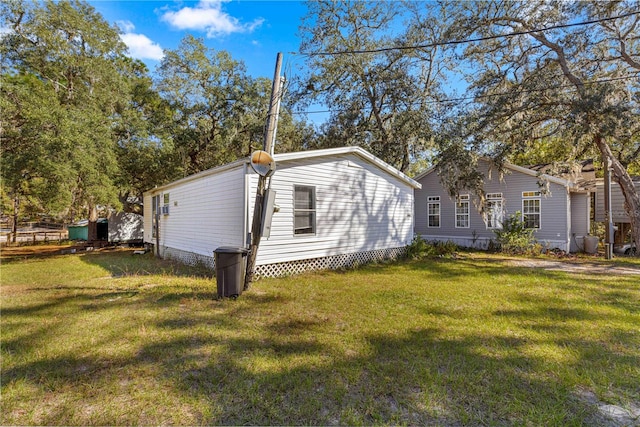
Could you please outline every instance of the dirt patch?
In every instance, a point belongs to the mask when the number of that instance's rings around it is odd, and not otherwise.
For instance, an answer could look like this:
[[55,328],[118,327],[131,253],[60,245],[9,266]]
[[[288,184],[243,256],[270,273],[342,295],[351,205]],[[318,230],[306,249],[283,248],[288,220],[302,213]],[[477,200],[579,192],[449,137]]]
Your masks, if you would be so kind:
[[0,247],[0,259],[8,261],[13,260],[44,257],[68,254],[79,253],[96,250],[97,251],[110,251],[123,250],[132,251],[135,249],[110,246],[112,247],[98,248],[93,246],[81,245],[67,245],[43,245],[21,246],[4,246]]
[[511,265],[520,267],[539,268],[552,271],[561,271],[575,273],[603,274],[612,275],[640,275],[640,268],[631,266],[624,266],[612,264],[585,262],[580,263],[563,261],[531,259],[512,259],[507,262]]
[[72,247],[69,245],[36,245],[32,246],[4,246],[0,248],[0,259],[12,259],[21,258],[40,257],[56,255],[60,255],[64,249],[68,250]]
[[576,399],[596,409],[588,421],[588,424],[596,425],[604,427],[615,427],[640,426],[640,406],[634,402],[630,403],[626,408],[621,406],[610,404],[600,401],[596,395],[592,391],[584,389],[577,389],[574,394]]

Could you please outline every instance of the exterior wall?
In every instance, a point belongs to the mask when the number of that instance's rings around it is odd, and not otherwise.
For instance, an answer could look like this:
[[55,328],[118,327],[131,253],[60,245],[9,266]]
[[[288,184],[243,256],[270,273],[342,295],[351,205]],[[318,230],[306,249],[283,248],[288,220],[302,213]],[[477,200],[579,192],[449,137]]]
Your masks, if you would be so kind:
[[[280,206],[280,212],[274,213],[270,237],[261,239],[256,265],[262,265],[356,253],[369,252],[403,247],[410,243],[413,233],[413,190],[411,186],[354,154],[345,154],[319,158],[292,160],[278,164],[278,168],[272,179],[271,188],[276,191],[276,204]],[[294,185],[314,186],[316,194],[316,233],[312,235],[294,235],[294,222],[293,199]],[[249,177],[249,216],[252,216],[258,175],[252,173]]]
[[[611,195],[612,217],[614,223],[631,223],[625,209],[625,201],[620,187],[618,183],[612,181],[611,190]],[[606,222],[606,219],[604,209],[604,181],[600,179],[596,182],[595,221],[600,222]],[[634,181],[636,191],[640,193],[640,181]]]
[[146,243],[156,244],[156,239],[152,237],[152,196],[160,195],[160,205],[164,202],[164,194],[169,193],[169,215],[160,215],[159,227],[160,231],[160,253],[161,257],[177,258],[190,263],[198,261],[210,264],[214,249],[223,246],[244,246],[245,201],[244,180],[244,165],[238,166],[218,173],[210,174],[185,182],[180,182],[145,193],[144,202],[145,223],[144,228],[144,238]]
[[[415,190],[415,231],[427,240],[450,240],[460,245],[486,249],[490,240],[496,237],[492,229],[488,229],[484,220],[478,211],[479,199],[470,190],[470,228],[455,228],[455,202],[448,194],[440,182],[439,175],[434,171],[417,180],[422,184],[422,189]],[[567,189],[559,184],[549,181],[549,193],[541,195],[541,226],[534,234],[537,240],[548,247],[569,251],[570,223],[570,199]],[[522,191],[539,191],[538,178],[518,171],[510,170],[500,179],[499,173],[494,169],[490,169],[488,162],[480,160],[479,169],[485,177],[484,189],[486,193],[502,193],[504,215],[505,219],[517,211],[522,211]],[[428,196],[440,196],[441,214],[439,228],[427,227],[427,200]]]
[[155,240],[152,236],[153,221],[152,214],[152,197],[150,192],[145,192],[143,196],[143,242],[146,243],[154,244]]
[[570,252],[579,252],[584,251],[584,236],[588,235],[590,231],[590,211],[591,199],[589,193],[571,193],[571,229]]

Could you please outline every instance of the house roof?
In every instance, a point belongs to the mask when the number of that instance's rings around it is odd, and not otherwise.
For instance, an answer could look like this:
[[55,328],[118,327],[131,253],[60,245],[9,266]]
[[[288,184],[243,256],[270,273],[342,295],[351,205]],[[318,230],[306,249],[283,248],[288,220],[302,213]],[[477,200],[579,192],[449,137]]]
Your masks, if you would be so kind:
[[[274,157],[276,163],[291,161],[352,154],[357,156],[363,159],[387,173],[397,178],[413,188],[421,188],[421,184],[365,150],[356,146],[349,146],[336,148],[304,151],[299,152],[275,154]],[[145,193],[161,191],[174,186],[213,175],[251,163],[248,157],[230,163],[206,170],[149,190]]]
[[[585,190],[578,183],[577,181],[544,173],[541,169],[540,171],[525,167],[514,165],[506,162],[503,166],[507,169],[525,174],[533,177],[537,177],[563,186],[576,191]],[[430,174],[435,170],[436,166],[432,166],[413,178],[417,181]],[[490,159],[482,157],[481,160],[491,162]]]

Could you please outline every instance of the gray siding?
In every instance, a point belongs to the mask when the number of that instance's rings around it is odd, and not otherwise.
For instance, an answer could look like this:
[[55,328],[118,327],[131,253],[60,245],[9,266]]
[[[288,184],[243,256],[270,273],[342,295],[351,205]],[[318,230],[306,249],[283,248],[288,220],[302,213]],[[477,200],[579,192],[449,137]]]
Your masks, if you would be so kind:
[[[455,228],[455,201],[447,195],[436,172],[432,172],[418,180],[422,184],[422,188],[415,191],[415,231],[426,239],[449,240],[462,244],[472,241],[478,247],[486,247],[487,242],[496,236],[492,229],[488,229],[482,216],[479,212],[479,200],[470,190],[468,193],[471,199],[470,228]],[[541,195],[541,227],[535,233],[536,239],[552,247],[569,249],[570,211],[570,200],[566,187],[556,183],[549,183],[549,193]],[[490,169],[488,162],[481,160],[478,167],[485,177],[484,189],[486,193],[502,193],[503,201],[504,219],[522,209],[522,191],[540,191],[538,178],[518,171],[510,170],[501,178],[495,169]],[[428,196],[440,196],[441,206],[441,228],[427,228],[427,200]]]
[[[611,200],[613,223],[629,223],[630,221],[625,209],[625,200],[618,182],[612,182],[611,189]],[[596,192],[595,221],[600,222],[604,222],[606,221],[604,209],[604,184],[603,180],[599,180],[596,184]],[[640,181],[634,182],[637,192],[640,192]]]
[[584,245],[583,240],[584,236],[588,235],[590,231],[590,219],[589,219],[591,200],[589,193],[572,193],[570,198],[571,204],[571,252],[584,251]]

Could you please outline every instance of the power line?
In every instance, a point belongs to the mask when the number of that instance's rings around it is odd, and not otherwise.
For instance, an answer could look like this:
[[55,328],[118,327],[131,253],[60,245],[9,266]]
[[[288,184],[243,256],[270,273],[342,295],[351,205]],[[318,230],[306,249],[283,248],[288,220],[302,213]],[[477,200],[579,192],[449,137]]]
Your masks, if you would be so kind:
[[306,56],[327,56],[351,54],[379,53],[397,50],[407,50],[420,49],[460,44],[491,40],[506,37],[510,37],[548,31],[552,30],[594,24],[624,18],[635,15],[640,14],[640,12],[631,12],[626,14],[605,18],[569,24],[563,24],[539,29],[515,32],[506,34],[482,37],[472,39],[460,40],[437,42],[419,45],[407,46],[398,46],[383,48],[344,51],[326,52],[316,52],[312,53],[300,52],[301,53],[291,52],[294,55],[300,54]]
[[[421,104],[439,104],[452,103],[464,101],[491,98],[512,95],[518,93],[535,93],[553,89],[574,88],[574,85],[570,84],[565,84],[536,89],[532,89],[519,92],[514,92],[514,91],[491,94],[474,96],[469,96],[436,100],[425,101]],[[584,83],[586,85],[590,85],[606,83],[615,81],[626,80],[632,78],[636,78],[640,77],[640,73],[618,77],[598,80]],[[291,112],[292,115],[323,114],[336,112],[348,111],[344,109],[329,109],[327,110],[319,110],[299,112]],[[415,103],[414,106],[419,104]]]

